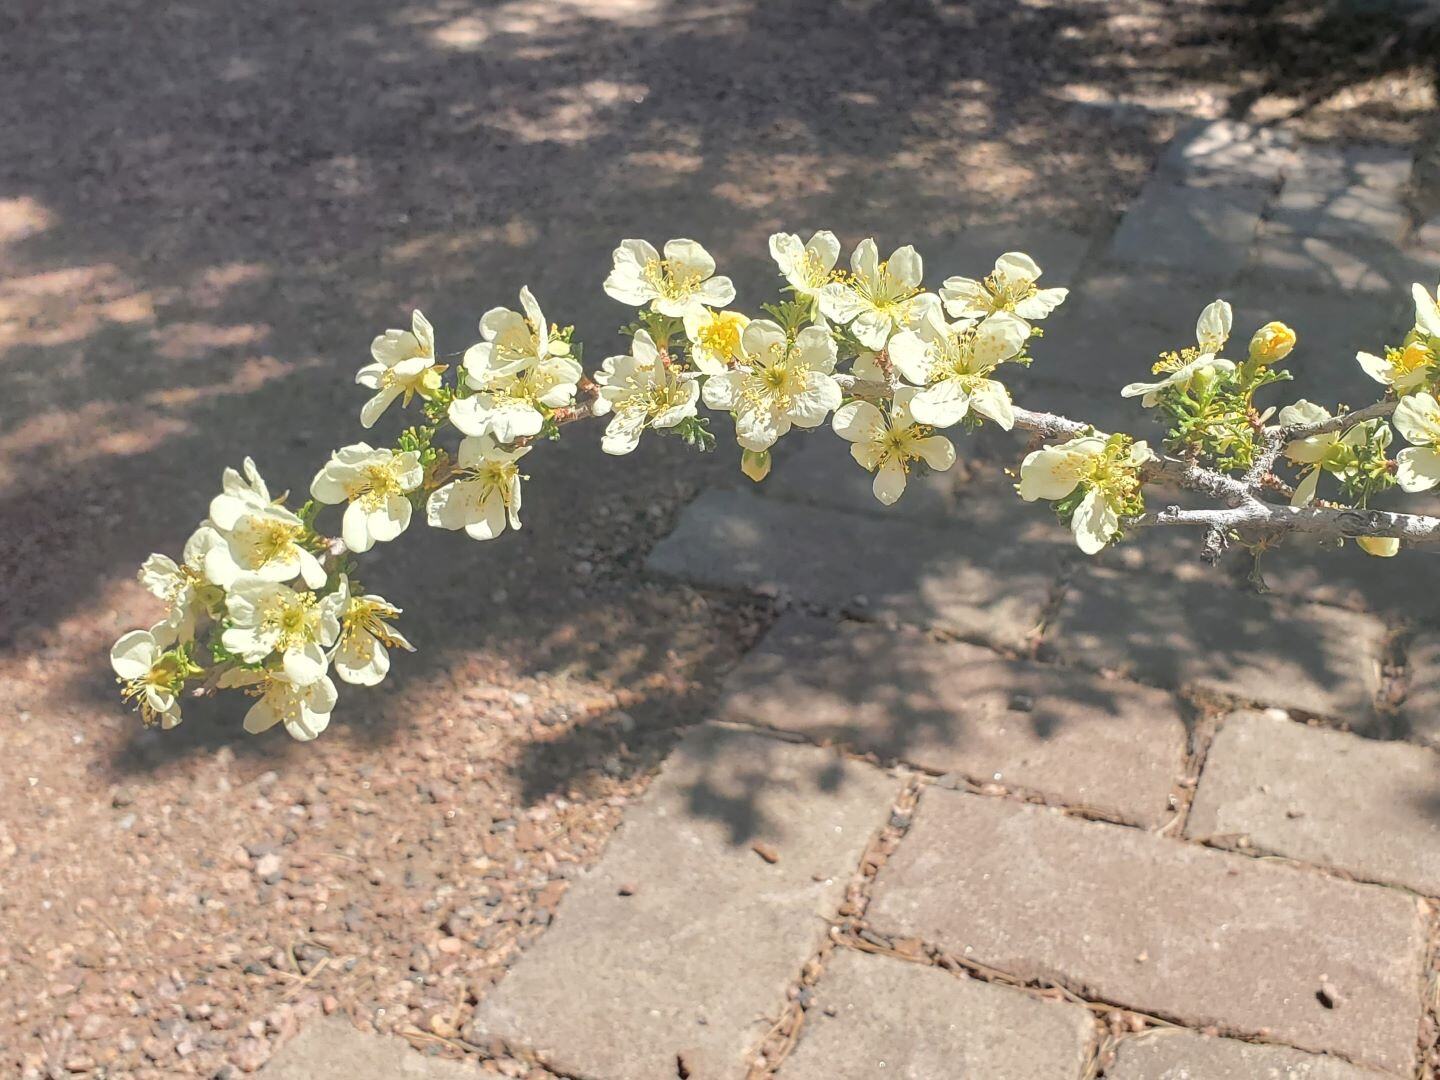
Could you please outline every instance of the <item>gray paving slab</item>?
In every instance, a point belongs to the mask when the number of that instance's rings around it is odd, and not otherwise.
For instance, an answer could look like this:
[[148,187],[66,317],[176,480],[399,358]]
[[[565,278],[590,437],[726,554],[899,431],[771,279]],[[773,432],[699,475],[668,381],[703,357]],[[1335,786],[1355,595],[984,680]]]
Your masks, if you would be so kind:
[[[886,820],[900,784],[893,776],[828,751],[708,724],[687,735],[644,797],[628,814],[595,870],[576,881],[558,909],[555,925],[520,958],[476,1012],[476,1023],[484,1033],[527,1047],[560,1071],[596,1080],[674,1080],[680,1054],[699,1077],[741,1077],[749,1054],[783,1005],[787,988],[819,945],[867,843]],[[756,852],[758,842],[774,859]]]
[[422,1054],[400,1037],[360,1032],[346,1019],[337,1016],[317,1019],[281,1048],[257,1074],[263,1080],[473,1080],[478,1074],[474,1063],[442,1059]]
[[1034,534],[1017,534],[979,524],[966,530],[912,523],[900,529],[895,521],[792,503],[746,491],[711,489],[686,508],[676,529],[653,550],[647,566],[653,571],[701,585],[782,594],[814,604],[921,625],[942,627],[964,635],[1013,646],[1021,645],[1036,626],[1068,548],[1048,523],[1040,522]]
[[1373,719],[1385,625],[1374,616],[1316,604],[1306,604],[1216,587],[1204,581],[1086,566],[1075,574],[1045,639],[1047,647],[1065,661],[1124,674],[1164,687],[1194,686],[1215,690],[1246,703],[1280,706],[1345,721],[1359,729]]
[[1116,819],[1156,826],[1169,816],[1172,788],[1183,771],[1188,737],[1176,699],[1163,691],[1054,666],[1005,659],[982,647],[937,641],[918,631],[829,621],[792,613],[783,617],[727,679],[719,711],[723,718],[771,726],[910,763],[937,773],[959,773],[977,782],[995,782],[1040,792],[1068,805],[1087,806]]
[[1198,186],[1173,181],[1162,172],[1152,178],[1126,212],[1109,246],[1108,257],[1116,263],[1139,267],[1160,267],[1182,271],[1198,279],[1222,282],[1232,279],[1243,267],[1272,194],[1269,188],[1242,184]]
[[1117,1049],[1116,1062],[1106,1070],[1106,1080],[1373,1080],[1381,1074],[1349,1064],[1334,1057],[1308,1054],[1291,1048],[1210,1037],[1178,1028],[1156,1030],[1123,1040]]
[[1078,1080],[1097,1034],[1091,1013],[1081,1006],[1041,1000],[1014,988],[957,977],[941,969],[840,948],[829,957],[803,1024],[799,1044],[778,1072],[778,1080],[873,1080],[882,1077],[928,1080],[955,1077],[974,1077],[994,1080]]
[[1428,895],[1440,895],[1440,755],[1423,747],[1374,740],[1248,711],[1226,717],[1212,742],[1186,826],[1186,835],[1196,839],[1245,837],[1259,849],[1343,871],[1362,879],[1404,886]]
[[1259,1035],[1313,1052],[1326,1052],[1409,1077],[1416,1055],[1428,927],[1416,900],[1396,890],[1327,877],[1315,871],[1214,850],[1127,827],[1086,820],[1017,801],[931,788],[924,792],[907,836],[878,874],[867,916],[879,933],[920,939],[1022,979],[1057,980],[1086,996],[1158,1014],[1197,1028],[1213,1026],[1225,1034]]

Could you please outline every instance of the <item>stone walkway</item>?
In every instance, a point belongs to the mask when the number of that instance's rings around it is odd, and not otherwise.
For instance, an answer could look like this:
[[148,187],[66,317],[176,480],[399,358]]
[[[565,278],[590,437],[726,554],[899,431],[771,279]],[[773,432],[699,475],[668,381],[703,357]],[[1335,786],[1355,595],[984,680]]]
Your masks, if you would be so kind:
[[[597,869],[571,886],[554,924],[480,1007],[475,1026],[501,1048],[561,1076],[590,1080],[950,1078],[1111,1080],[1426,1076],[1436,1036],[1435,946],[1440,867],[1440,563],[1412,552],[1389,562],[1316,549],[1276,555],[1265,596],[1195,562],[1195,537],[1155,536],[1088,562],[1044,511],[1018,503],[992,467],[929,478],[886,513],[833,439],[822,433],[791,448],[765,486],[704,493],[650,558],[654,572],[701,588],[748,591],[773,599],[782,616],[731,676],[715,717],[690,731],[618,832]],[[1294,396],[1375,395],[1350,358],[1406,325],[1408,282],[1440,276],[1440,235],[1407,236],[1401,197],[1410,162],[1390,150],[1306,151],[1228,124],[1209,124],[1178,140],[1111,237],[1049,237],[1032,245],[1049,277],[1077,288],[1046,336],[1020,399],[1141,433],[1141,414],[1112,393],[1156,350],[1184,343],[1199,309],[1217,294],[1235,301],[1237,336],[1276,316],[1299,329]],[[921,247],[934,266],[985,267],[999,250],[989,238],[963,237]],[[317,1076],[327,1030],[312,1030],[273,1062],[268,1076]],[[385,1075],[452,1076],[415,1054]],[[1000,443],[985,437],[960,447],[986,458]]]

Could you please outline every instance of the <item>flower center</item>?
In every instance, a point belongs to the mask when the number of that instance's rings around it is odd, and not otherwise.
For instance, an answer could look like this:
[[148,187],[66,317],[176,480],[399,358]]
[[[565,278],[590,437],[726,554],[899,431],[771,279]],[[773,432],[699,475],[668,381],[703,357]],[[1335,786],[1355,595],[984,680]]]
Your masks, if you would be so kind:
[[1033,282],[1014,281],[1000,278],[993,272],[984,279],[982,284],[991,296],[993,309],[997,311],[1012,311],[1022,301],[1038,293],[1038,286]]
[[276,635],[276,650],[283,652],[295,646],[307,644],[314,639],[315,624],[314,609],[317,601],[314,594],[291,592],[287,595],[281,593],[275,597],[262,618],[262,628]]
[[698,271],[688,270],[668,259],[652,259],[646,263],[642,271],[643,278],[663,299],[675,301],[684,300],[697,291],[704,278]]
[[729,359],[739,351],[740,341],[740,328],[738,320],[717,316],[706,323],[699,331],[697,344],[702,352],[724,359]]
[[364,471],[362,483],[352,498],[357,498],[367,510],[375,510],[383,507],[390,496],[404,494],[394,462],[388,462],[381,464],[367,466]]

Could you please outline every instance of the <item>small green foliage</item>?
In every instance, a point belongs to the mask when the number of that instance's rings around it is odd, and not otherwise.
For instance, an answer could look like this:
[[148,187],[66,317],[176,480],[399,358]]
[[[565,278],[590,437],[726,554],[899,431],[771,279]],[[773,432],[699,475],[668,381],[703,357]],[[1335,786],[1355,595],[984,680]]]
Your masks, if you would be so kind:
[[763,304],[762,309],[772,317],[776,323],[782,327],[788,339],[793,340],[800,331],[812,321],[814,306],[808,298],[783,301],[771,304]]
[[620,333],[632,338],[642,329],[646,331],[659,349],[667,349],[674,337],[684,337],[683,319],[665,315],[652,310],[641,310],[637,316],[637,322],[625,325],[620,329]]
[[692,416],[686,418],[668,430],[680,438],[688,445],[702,452],[712,451],[716,445],[715,435],[708,428],[709,419]]

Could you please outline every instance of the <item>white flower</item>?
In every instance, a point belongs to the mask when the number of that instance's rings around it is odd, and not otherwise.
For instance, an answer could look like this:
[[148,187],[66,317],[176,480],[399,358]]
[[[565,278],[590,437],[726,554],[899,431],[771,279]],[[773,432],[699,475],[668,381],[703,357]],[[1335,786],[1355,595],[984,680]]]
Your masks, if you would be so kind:
[[342,521],[342,538],[352,552],[362,553],[371,549],[375,543],[393,540],[408,528],[412,514],[412,504],[406,496],[421,484],[424,471],[417,452],[373,448],[363,442],[339,449],[317,474],[310,487],[311,495],[319,502],[332,505],[348,502]]
[[185,544],[182,563],[178,564],[168,556],[156,553],[149,556],[139,571],[139,579],[145,588],[168,605],[165,623],[180,642],[193,639],[197,620],[207,615],[219,599],[219,591],[205,579],[205,562],[209,551],[226,546],[225,538],[207,521],[199,526]]
[[887,416],[881,409],[867,401],[851,401],[841,406],[834,415],[832,425],[837,434],[851,443],[850,455],[863,468],[876,474],[871,488],[877,500],[888,506],[896,502],[904,492],[912,461],[922,460],[935,471],[947,471],[955,462],[955,449],[948,439],[934,434],[930,427],[917,423],[912,413],[912,404],[918,392],[914,387],[903,387],[895,391]]
[[511,529],[520,529],[521,476],[517,462],[532,448],[527,446],[509,450],[499,447],[490,435],[462,439],[458,449],[458,465],[461,476],[430,494],[427,504],[427,520],[430,525],[451,530],[463,529],[475,540],[488,540],[499,536],[508,524]]
[[1231,304],[1223,300],[1217,300],[1206,306],[1198,318],[1196,328],[1197,346],[1175,354],[1168,354],[1154,369],[1155,374],[1165,373],[1165,377],[1156,381],[1131,383],[1122,388],[1120,396],[1128,398],[1142,396],[1142,406],[1148,408],[1156,405],[1161,391],[1173,387],[1187,389],[1196,377],[1205,372],[1233,372],[1236,364],[1217,355],[1227,342],[1233,323]]
[[221,687],[245,687],[248,695],[259,698],[246,714],[243,726],[246,733],[259,734],[280,723],[292,737],[299,741],[311,741],[327,728],[338,696],[335,685],[327,675],[307,684],[296,684],[282,671],[243,669],[231,669],[223,674],[218,682]]
[[374,686],[382,681],[390,669],[389,648],[397,647],[413,652],[415,647],[388,621],[400,615],[401,610],[377,595],[351,595],[348,579],[342,577],[336,594],[339,598],[340,637],[332,655],[333,670],[342,680],[355,685]]
[[[1315,499],[1324,462],[1334,448],[1342,444],[1345,434],[1337,430],[1313,435],[1287,443],[1285,453],[1290,462],[1311,466],[1302,472],[1302,476],[1293,493],[1290,505],[1298,507],[1307,505]],[[1286,427],[1317,424],[1332,419],[1332,414],[1325,407],[1303,399],[1281,409],[1277,417],[1278,424]],[[1358,429],[1352,429],[1352,433],[1358,433]]]
[[657,349],[649,333],[641,329],[633,338],[631,354],[607,357],[594,377],[600,391],[594,407],[595,416],[614,413],[602,437],[602,451],[615,456],[633,452],[645,428],[667,429],[696,414],[700,390],[697,377],[692,373],[681,372],[661,362]]
[[1433,297],[1421,283],[1413,283],[1412,292],[1416,308],[1416,328],[1431,337],[1440,337],[1440,286]]
[[1008,391],[1002,383],[989,377],[998,364],[1018,357],[1029,338],[1029,326],[1020,318],[1008,312],[1000,312],[978,323],[970,319],[948,324],[937,312],[914,330],[902,331],[891,340],[889,355],[901,377],[922,389],[914,398],[911,411],[917,421],[944,429],[962,420],[972,408],[1008,431],[1013,425],[1013,405]]
[[481,320],[480,329],[485,340],[468,349],[463,360],[464,382],[475,393],[451,401],[448,417],[462,433],[474,436],[489,434],[502,444],[540,433],[548,412],[572,404],[584,370],[570,354],[568,342],[550,337],[544,315],[527,287],[519,295],[525,314],[502,308],[491,309]]
[[440,376],[447,365],[437,365],[433,329],[419,309],[412,313],[412,330],[389,329],[374,339],[371,348],[373,362],[362,367],[356,375],[356,383],[377,392],[362,406],[361,423],[367,429],[373,425],[397,397],[403,396],[402,404],[407,405],[416,393],[427,397],[440,387]]
[[1419,392],[1402,398],[1396,408],[1392,418],[1393,425],[1411,445],[1399,451],[1396,456],[1397,467],[1396,479],[1400,487],[1407,492],[1417,492],[1430,489],[1440,482],[1440,412],[1440,404],[1429,392]]
[[260,663],[273,653],[281,656],[282,669],[289,680],[297,685],[307,685],[324,676],[328,665],[324,649],[334,644],[339,632],[337,593],[321,598],[248,573],[237,578],[227,590],[226,605],[231,625],[220,635],[224,647],[248,663]]
[[1357,352],[1356,359],[1366,374],[1378,382],[1394,389],[1399,396],[1423,385],[1435,371],[1437,356],[1425,341],[1411,340],[1400,348],[1387,349],[1385,358],[1363,351]]
[[1118,443],[1103,434],[1076,437],[1062,444],[1033,451],[1022,461],[1018,492],[1025,501],[1065,499],[1083,484],[1085,493],[1073,513],[1070,524],[1078,546],[1085,554],[1096,554],[1119,532],[1122,514],[1139,493],[1138,468],[1154,457],[1144,442]]
[[733,412],[739,446],[750,451],[765,451],[794,426],[816,428],[842,401],[841,389],[833,377],[836,360],[836,345],[826,329],[812,326],[800,330],[793,343],[788,343],[783,328],[770,320],[752,320],[742,335],[742,366],[708,378],[703,389],[704,402],[711,408]]
[[769,239],[769,250],[782,275],[798,297],[816,300],[822,288],[829,283],[840,252],[840,243],[834,234],[826,229],[814,233],[809,241],[803,244],[797,234],[775,232]]
[[507,374],[530,366],[548,358],[570,356],[570,345],[560,337],[550,337],[550,328],[539,305],[527,285],[519,291],[522,312],[498,306],[487,311],[480,320],[479,327],[483,340],[467,350],[465,361],[490,374]]
[[650,242],[627,238],[614,250],[612,271],[604,283],[604,291],[617,301],[639,307],[649,304],[655,311],[675,318],[704,306],[723,308],[734,300],[735,290],[729,277],[715,276],[715,262],[703,246],[693,240],[673,239],[665,243],[663,259]]
[[716,374],[729,368],[740,356],[741,334],[750,321],[748,317],[738,312],[721,311],[702,308],[687,312],[684,318],[685,334],[690,343],[689,360],[696,369],[707,374]]
[[327,574],[315,555],[301,543],[307,532],[300,518],[280,505],[270,502],[267,488],[250,458],[245,458],[246,480],[232,469],[225,469],[222,494],[213,499],[210,506],[210,522],[225,537],[225,545],[209,547],[204,557],[205,576],[214,583],[228,589],[239,574],[249,572],[275,582],[289,581],[300,575],[309,588],[319,588],[326,582]]
[[991,274],[982,280],[958,276],[947,278],[942,285],[940,296],[948,313],[957,318],[980,318],[1003,312],[1011,313],[1027,323],[1046,317],[1067,298],[1068,290],[1064,288],[1041,289],[1035,284],[1043,272],[1030,256],[1021,252],[1007,252],[998,258]]
[[922,292],[923,260],[911,245],[897,248],[886,261],[880,261],[875,240],[868,238],[858,244],[851,257],[852,272],[843,280],[832,282],[820,289],[819,302],[822,312],[837,323],[848,324],[856,339],[868,349],[882,350],[895,330],[915,327],[930,311],[939,306],[939,298],[932,293]]
[[1202,353],[1218,354],[1224,347],[1228,340],[1233,326],[1233,312],[1230,304],[1226,301],[1217,299],[1203,309],[1197,320],[1196,329],[1197,344]]
[[172,728],[182,721],[179,696],[183,688],[185,672],[175,654],[165,651],[172,632],[164,623],[149,630],[137,630],[126,633],[114,643],[110,656],[112,667],[123,686],[122,696],[128,701],[134,702],[147,726],[159,723],[166,729]]

